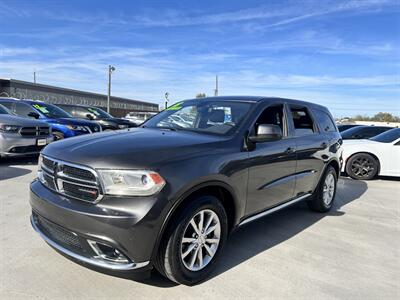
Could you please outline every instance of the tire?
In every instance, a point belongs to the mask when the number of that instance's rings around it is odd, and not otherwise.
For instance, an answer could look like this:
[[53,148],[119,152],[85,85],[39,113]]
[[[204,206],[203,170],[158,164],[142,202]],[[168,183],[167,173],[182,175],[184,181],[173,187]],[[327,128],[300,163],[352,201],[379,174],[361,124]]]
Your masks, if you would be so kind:
[[[213,196],[202,196],[192,199],[191,203],[183,209],[176,219],[177,221],[172,224],[161,242],[157,257],[155,261],[155,267],[160,273],[169,279],[177,283],[187,285],[193,285],[202,281],[207,278],[216,265],[227,239],[228,227],[227,215],[223,206],[219,200]],[[203,228],[207,228],[207,224],[212,216],[212,221],[208,227],[208,231],[214,228],[207,236],[202,234],[196,238],[196,233],[191,223],[192,220],[199,228],[201,223],[200,218],[203,213]],[[201,265],[200,254],[202,258],[203,265]],[[186,242],[182,241],[185,236]],[[194,264],[192,262],[194,257]]]
[[358,180],[370,180],[374,178],[378,173],[379,163],[372,155],[365,153],[354,154],[347,162],[346,167],[346,173],[352,178]]
[[60,132],[56,131],[53,132],[54,137],[54,141],[56,141],[64,139],[64,134]]
[[307,203],[310,209],[317,212],[328,212],[331,208],[334,202],[337,186],[337,175],[336,171],[333,167],[329,165],[325,171],[312,197]]

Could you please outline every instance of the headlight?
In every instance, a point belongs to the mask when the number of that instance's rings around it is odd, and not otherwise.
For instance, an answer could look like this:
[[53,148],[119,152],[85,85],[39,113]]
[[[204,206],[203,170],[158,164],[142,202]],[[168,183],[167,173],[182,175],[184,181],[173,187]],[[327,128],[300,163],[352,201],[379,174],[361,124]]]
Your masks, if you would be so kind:
[[87,128],[83,127],[85,126],[73,125],[66,125],[66,127],[72,130],[77,131],[82,131],[86,132],[88,131]]
[[0,125],[0,132],[10,133],[14,133],[18,132],[21,127],[20,126],[12,125]]
[[119,127],[117,128],[122,129],[127,128],[130,126],[128,125],[121,125],[123,124],[117,126]]
[[165,180],[157,173],[152,171],[142,170],[98,170],[104,186],[106,194],[111,195],[143,196],[148,196],[153,195],[157,193],[163,188],[165,184]]

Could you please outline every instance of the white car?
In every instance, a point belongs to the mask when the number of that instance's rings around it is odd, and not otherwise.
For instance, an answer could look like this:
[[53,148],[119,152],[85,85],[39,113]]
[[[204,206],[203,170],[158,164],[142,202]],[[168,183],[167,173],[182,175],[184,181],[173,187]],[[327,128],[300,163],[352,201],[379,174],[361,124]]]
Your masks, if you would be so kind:
[[343,143],[343,160],[342,171],[347,173],[351,178],[358,179],[368,180],[373,178],[377,175],[388,176],[400,176],[400,128],[395,128],[378,135],[370,139],[360,140],[345,140]]

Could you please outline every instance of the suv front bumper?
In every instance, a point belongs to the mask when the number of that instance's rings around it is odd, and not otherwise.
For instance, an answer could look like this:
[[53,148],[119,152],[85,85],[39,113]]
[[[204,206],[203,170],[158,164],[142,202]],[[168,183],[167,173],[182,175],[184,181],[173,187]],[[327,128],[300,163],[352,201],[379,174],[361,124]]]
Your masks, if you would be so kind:
[[[151,268],[150,262],[154,248],[163,219],[164,203],[162,196],[130,199],[112,198],[103,198],[101,202],[95,205],[86,203],[82,201],[69,199],[46,188],[36,179],[31,185],[30,202],[32,209],[31,223],[33,227],[49,245],[67,256],[80,262],[104,269],[116,271],[125,271],[138,269],[147,270]],[[127,260],[110,260],[99,254],[93,244],[101,245],[115,250]]]
[[0,133],[0,156],[16,156],[31,155],[38,154],[44,146],[37,146],[37,139],[46,139],[46,145],[50,143],[54,140],[53,136],[35,137],[24,137],[18,134]]

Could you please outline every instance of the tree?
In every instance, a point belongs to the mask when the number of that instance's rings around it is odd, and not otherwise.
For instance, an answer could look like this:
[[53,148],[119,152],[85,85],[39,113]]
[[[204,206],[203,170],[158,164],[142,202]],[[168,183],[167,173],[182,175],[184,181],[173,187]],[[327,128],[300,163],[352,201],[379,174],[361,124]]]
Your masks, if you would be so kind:
[[204,93],[198,93],[196,96],[196,98],[205,98],[206,96],[206,94]]

